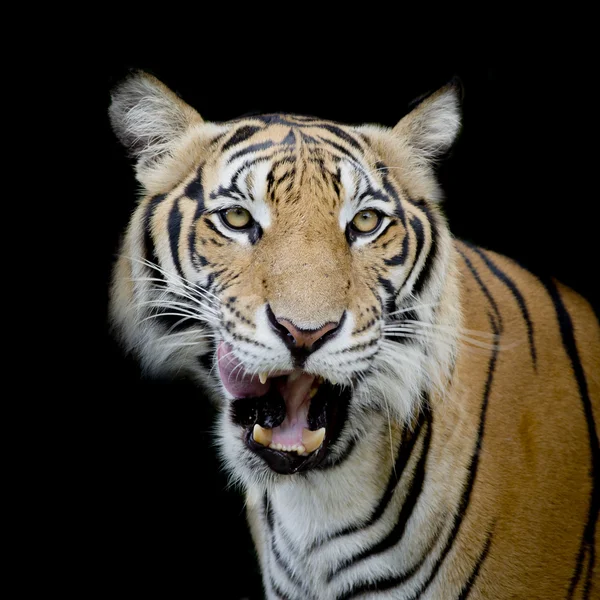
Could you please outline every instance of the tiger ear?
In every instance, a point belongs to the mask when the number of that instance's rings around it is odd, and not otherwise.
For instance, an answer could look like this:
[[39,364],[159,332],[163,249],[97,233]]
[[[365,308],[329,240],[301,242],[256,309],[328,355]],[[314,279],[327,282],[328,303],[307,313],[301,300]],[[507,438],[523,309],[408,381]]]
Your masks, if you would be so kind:
[[128,150],[131,157],[137,159],[136,169],[139,180],[143,183],[144,174],[156,167],[166,158],[171,155],[178,142],[182,139],[189,128],[203,122],[201,116],[166,86],[152,75],[138,71],[116,86],[111,93],[111,103],[109,109],[110,122],[115,133],[121,142]]
[[393,129],[393,133],[407,142],[423,159],[430,161],[442,155],[449,150],[456,138],[461,124],[461,106],[462,88],[457,78],[419,102],[415,108],[403,118],[399,122]]

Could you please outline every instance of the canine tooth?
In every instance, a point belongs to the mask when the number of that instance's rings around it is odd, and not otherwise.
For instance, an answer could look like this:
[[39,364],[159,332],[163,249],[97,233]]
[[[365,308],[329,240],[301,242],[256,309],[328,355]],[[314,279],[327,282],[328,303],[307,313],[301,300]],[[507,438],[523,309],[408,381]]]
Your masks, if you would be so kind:
[[318,388],[314,387],[316,388],[311,388],[308,395],[309,399],[311,399],[317,394],[318,390]]
[[267,372],[260,372],[259,375],[259,380],[261,384],[265,384],[267,380],[268,376]]
[[322,376],[318,376],[317,380],[318,384],[323,384],[324,382],[324,378]]
[[309,454],[318,448],[322,443],[325,437],[326,429],[323,427],[315,431],[312,431],[308,429],[304,428],[302,434],[302,440],[305,450]]
[[253,431],[253,437],[255,441],[266,447],[270,447],[272,439],[273,434],[272,429],[266,429],[262,427],[258,424],[255,424]]
[[298,455],[302,455],[306,453],[306,450],[304,446],[303,445],[299,445],[298,447],[297,445],[296,451]]

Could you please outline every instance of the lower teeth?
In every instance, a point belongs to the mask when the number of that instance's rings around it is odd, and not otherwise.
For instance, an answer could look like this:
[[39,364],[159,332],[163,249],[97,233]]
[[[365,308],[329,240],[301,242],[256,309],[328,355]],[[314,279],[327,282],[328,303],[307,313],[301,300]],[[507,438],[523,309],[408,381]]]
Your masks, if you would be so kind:
[[295,452],[301,456],[308,456],[306,449],[303,445],[299,445],[293,444],[295,445],[290,446],[279,444],[275,444],[271,443],[268,447],[271,449],[280,451],[289,452]]
[[313,452],[322,445],[325,437],[326,429],[322,428],[316,431],[304,429],[302,433],[302,443],[298,444],[288,445],[272,442],[273,433],[272,429],[264,428],[257,424],[253,428],[253,436],[254,441],[264,446],[274,450],[289,452],[295,452],[299,455],[307,455]]

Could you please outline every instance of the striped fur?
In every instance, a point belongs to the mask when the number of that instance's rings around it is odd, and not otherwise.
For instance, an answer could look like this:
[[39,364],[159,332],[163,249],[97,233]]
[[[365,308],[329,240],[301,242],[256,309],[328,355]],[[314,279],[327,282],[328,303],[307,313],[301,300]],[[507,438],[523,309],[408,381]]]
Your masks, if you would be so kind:
[[[115,269],[111,297],[111,318],[123,343],[151,373],[187,373],[201,384],[222,408],[218,429],[219,450],[232,475],[246,490],[249,521],[261,565],[266,598],[295,600],[398,599],[584,599],[599,598],[596,524],[600,499],[600,459],[597,430],[600,390],[600,332],[596,318],[585,300],[554,281],[542,281],[504,257],[452,238],[438,205],[441,195],[431,162],[449,148],[459,129],[458,91],[452,84],[425,99],[392,130],[373,126],[351,127],[312,118],[277,114],[250,117],[221,124],[210,124],[152,77],[140,73],[116,89],[111,108],[112,125],[137,160],[136,173],[145,193],[132,216]],[[293,370],[295,358],[269,326],[267,307],[309,331],[339,320],[339,333],[306,358],[301,369],[352,389],[346,418],[320,467],[291,475],[278,474],[248,448],[233,415],[240,405],[223,386],[216,363],[216,348],[225,341],[247,374]],[[381,211],[382,223],[373,235],[353,235],[348,223],[365,208]],[[249,211],[255,224],[244,232],[228,229],[218,212],[236,205]]]

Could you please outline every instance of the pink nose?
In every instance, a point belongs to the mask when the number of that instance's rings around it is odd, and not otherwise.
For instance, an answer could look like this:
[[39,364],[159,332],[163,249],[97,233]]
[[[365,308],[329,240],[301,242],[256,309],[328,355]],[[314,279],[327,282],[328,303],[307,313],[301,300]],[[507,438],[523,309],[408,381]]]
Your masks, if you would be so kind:
[[337,328],[339,324],[331,322],[316,330],[299,329],[286,319],[281,318],[276,321],[286,329],[294,340],[294,346],[297,348],[310,348],[327,333]]

